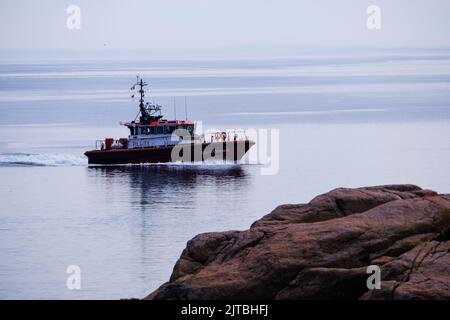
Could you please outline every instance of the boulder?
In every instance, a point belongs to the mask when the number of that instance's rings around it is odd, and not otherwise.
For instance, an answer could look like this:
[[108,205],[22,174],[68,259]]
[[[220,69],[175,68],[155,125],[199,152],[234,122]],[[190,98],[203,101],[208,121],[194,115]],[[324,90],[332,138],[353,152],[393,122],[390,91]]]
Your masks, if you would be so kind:
[[[450,195],[443,195],[411,185],[387,185],[354,189],[339,188],[317,197],[306,204],[282,205],[254,223],[249,230],[206,233],[198,235],[189,241],[176,264],[169,281],[149,295],[148,299],[416,299],[450,299]],[[381,267],[382,289],[368,290],[366,283],[368,276],[367,267],[374,264]]]

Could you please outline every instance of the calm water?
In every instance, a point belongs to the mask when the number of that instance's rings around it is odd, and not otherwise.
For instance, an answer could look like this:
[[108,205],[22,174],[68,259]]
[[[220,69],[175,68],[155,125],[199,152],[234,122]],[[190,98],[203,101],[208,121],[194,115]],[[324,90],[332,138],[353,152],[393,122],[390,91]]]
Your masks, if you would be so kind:
[[[450,52],[412,52],[408,51],[274,59],[162,61],[150,60],[39,60],[0,60],[0,298],[118,298],[143,297],[167,280],[187,240],[201,232],[248,228],[251,223],[280,204],[306,202],[314,196],[340,186],[352,187],[392,183],[412,183],[444,193],[450,193]],[[151,84],[151,94],[157,102],[163,104],[168,118],[174,117],[173,101],[175,96],[179,118],[184,118],[184,96],[187,96],[189,118],[203,120],[204,128],[258,128],[279,129],[279,168],[274,175],[263,175],[264,164],[256,160],[240,165],[215,163],[186,165],[176,164],[105,167],[89,167],[82,153],[93,146],[93,141],[108,136],[127,136],[126,129],[119,126],[118,122],[133,119],[137,113],[136,102],[129,99],[129,88],[138,72]],[[66,267],[77,264],[81,269],[81,290],[67,290],[66,285]]]

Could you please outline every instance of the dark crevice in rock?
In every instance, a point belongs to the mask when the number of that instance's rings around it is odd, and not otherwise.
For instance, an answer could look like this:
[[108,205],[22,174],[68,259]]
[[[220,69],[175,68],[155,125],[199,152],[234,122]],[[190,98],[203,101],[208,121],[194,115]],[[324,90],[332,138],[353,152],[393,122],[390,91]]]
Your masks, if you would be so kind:
[[354,269],[324,268],[311,268],[299,272],[293,280],[284,288],[277,293],[275,299],[313,299],[317,300],[336,299],[358,299],[363,293],[367,291],[366,282],[367,275],[364,268]]
[[400,285],[402,283],[396,283],[398,282],[394,283],[392,288],[391,295],[391,300],[395,300],[395,292]]

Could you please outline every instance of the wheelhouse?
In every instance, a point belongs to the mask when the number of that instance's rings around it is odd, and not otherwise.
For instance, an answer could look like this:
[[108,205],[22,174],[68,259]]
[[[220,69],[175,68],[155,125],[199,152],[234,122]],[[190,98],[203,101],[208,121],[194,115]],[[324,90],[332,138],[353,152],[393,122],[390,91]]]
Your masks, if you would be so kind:
[[161,120],[161,121],[149,124],[148,125],[139,123],[128,123],[125,125],[129,128],[131,136],[144,135],[153,135],[172,134],[175,130],[180,129],[188,130],[189,134],[193,135],[195,129],[194,124],[190,121],[171,121]]

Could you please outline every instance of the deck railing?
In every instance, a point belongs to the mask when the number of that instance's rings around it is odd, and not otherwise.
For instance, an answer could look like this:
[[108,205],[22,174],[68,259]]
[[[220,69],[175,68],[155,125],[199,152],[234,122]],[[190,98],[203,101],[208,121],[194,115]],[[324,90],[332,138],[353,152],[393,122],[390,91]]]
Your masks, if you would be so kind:
[[230,130],[213,132],[208,132],[202,135],[205,142],[218,142],[237,141],[241,141],[248,140],[245,130],[241,130],[235,129],[234,130]]
[[[205,143],[220,142],[241,141],[248,140],[245,130],[239,129],[232,130],[210,132],[206,132],[200,135],[194,135],[189,138],[187,136],[180,140],[181,143],[186,143],[203,142]],[[103,140],[95,140],[95,150],[115,149],[128,148],[128,139],[124,138],[118,140],[110,138],[107,138]],[[151,135],[145,137],[148,139],[152,139]],[[161,139],[161,137],[153,137],[156,139]]]

